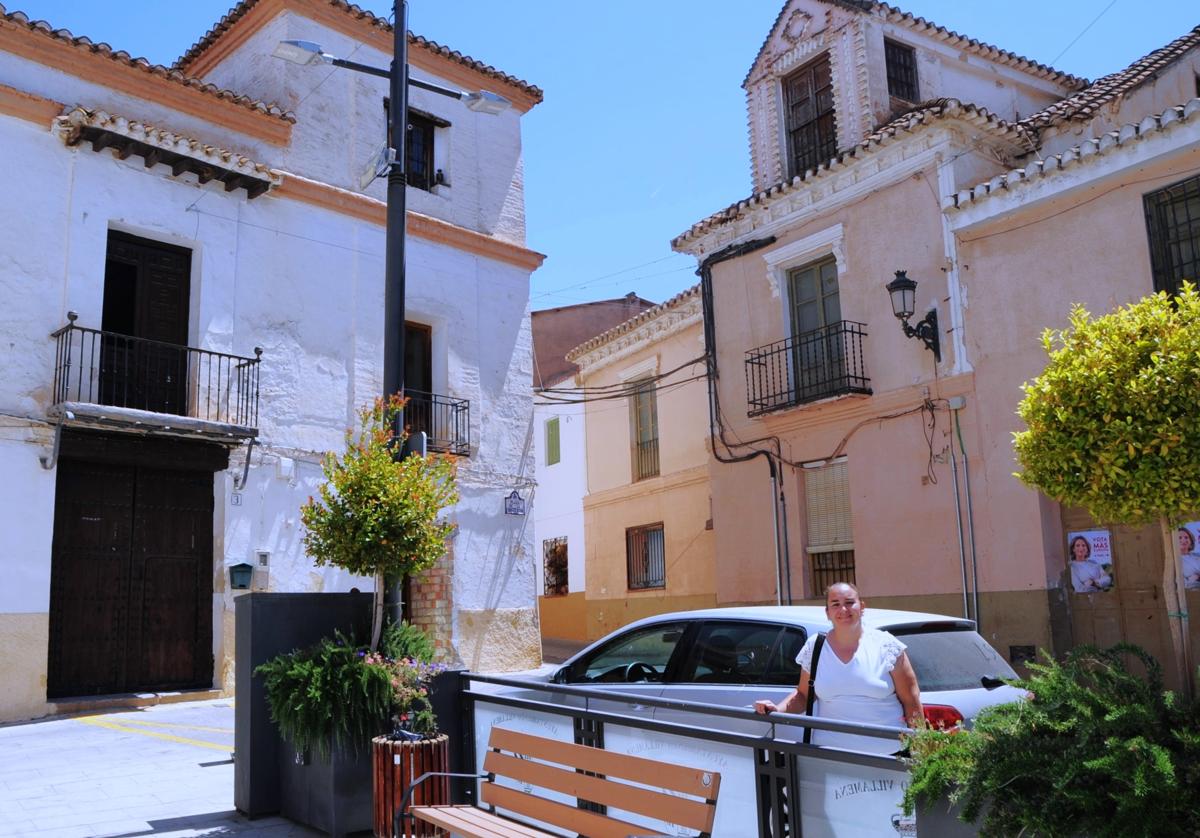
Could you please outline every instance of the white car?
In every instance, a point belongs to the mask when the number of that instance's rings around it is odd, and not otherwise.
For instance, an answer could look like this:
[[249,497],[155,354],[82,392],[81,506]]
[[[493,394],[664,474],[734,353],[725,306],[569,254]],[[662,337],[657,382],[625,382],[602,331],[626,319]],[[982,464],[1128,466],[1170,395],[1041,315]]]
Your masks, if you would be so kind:
[[[794,659],[810,633],[830,630],[823,608],[816,606],[765,606],[710,609],[663,614],[637,621],[584,648],[558,668],[539,677],[552,683],[595,688],[599,697],[608,691],[750,709],[757,698],[769,698],[778,702],[797,686],[800,670]],[[905,643],[920,686],[926,718],[935,726],[968,725],[984,707],[1021,699],[1025,693],[1002,682],[1018,677],[1006,661],[977,633],[971,620],[927,613],[868,608],[863,613],[863,625],[891,632]],[[687,716],[676,711],[644,707],[639,710],[656,719],[688,723]],[[727,730],[744,726],[723,718],[718,726]]]

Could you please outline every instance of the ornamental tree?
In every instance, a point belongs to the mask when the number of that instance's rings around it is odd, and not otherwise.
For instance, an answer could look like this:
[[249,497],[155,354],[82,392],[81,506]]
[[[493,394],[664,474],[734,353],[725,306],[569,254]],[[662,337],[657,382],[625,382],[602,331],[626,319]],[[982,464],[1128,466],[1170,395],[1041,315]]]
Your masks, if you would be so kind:
[[1017,412],[1028,428],[1014,435],[1020,480],[1063,504],[1084,507],[1096,520],[1131,525],[1160,524],[1164,554],[1164,588],[1173,613],[1172,632],[1184,684],[1191,685],[1186,659],[1186,606],[1172,525],[1200,508],[1200,294],[1187,282],[1174,298],[1161,292],[1094,319],[1081,305],[1073,308],[1066,330],[1046,330],[1041,339],[1050,360],[1040,376],[1023,385],[1024,397]]
[[445,551],[445,543],[454,526],[438,518],[441,511],[458,501],[453,459],[440,455],[396,457],[404,438],[392,432],[404,401],[395,395],[387,400],[379,399],[359,411],[359,428],[346,431],[344,453],[328,453],[322,463],[326,481],[301,509],[305,548],[316,564],[339,567],[356,574],[374,577],[375,585],[371,649],[377,648],[383,621],[383,595],[386,579],[407,576],[430,568]]

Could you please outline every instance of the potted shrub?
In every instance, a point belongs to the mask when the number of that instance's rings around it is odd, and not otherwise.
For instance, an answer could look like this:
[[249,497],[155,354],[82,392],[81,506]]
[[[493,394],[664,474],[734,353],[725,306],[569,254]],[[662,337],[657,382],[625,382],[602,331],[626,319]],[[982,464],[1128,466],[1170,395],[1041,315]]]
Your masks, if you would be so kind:
[[[1107,650],[1079,646],[1060,664],[1048,658],[1029,666],[1034,675],[1018,684],[1031,692],[1026,701],[992,707],[979,714],[972,729],[957,731],[921,730],[911,737],[912,781],[905,795],[906,812],[948,799],[963,821],[977,823],[980,835],[1025,835],[1064,838],[1068,836],[1196,836],[1196,814],[1200,809],[1200,704],[1187,702],[1163,688],[1159,663],[1138,647],[1122,643]],[[1125,663],[1132,658],[1141,662],[1145,676],[1130,672]]]
[[403,625],[390,627],[383,649],[383,595],[387,578],[401,578],[430,568],[443,553],[453,526],[438,516],[458,500],[453,459],[438,455],[397,458],[404,437],[393,433],[404,402],[402,398],[379,399],[359,412],[359,427],[347,430],[343,454],[328,454],[323,463],[326,481],[301,509],[306,550],[317,565],[331,565],[375,579],[370,641],[337,634],[310,647],[279,656],[259,667],[256,674],[264,678],[272,717],[287,744],[281,764],[281,802],[284,815],[338,835],[371,826],[371,740],[391,726],[426,738],[432,731],[426,684],[438,669],[429,666],[433,645],[419,630]]

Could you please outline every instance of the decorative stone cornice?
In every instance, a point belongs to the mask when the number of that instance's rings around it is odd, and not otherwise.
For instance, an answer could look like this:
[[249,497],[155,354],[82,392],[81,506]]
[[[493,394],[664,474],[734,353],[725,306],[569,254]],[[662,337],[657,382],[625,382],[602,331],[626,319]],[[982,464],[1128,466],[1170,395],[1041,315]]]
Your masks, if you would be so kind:
[[580,367],[581,374],[586,374],[625,358],[653,344],[673,336],[702,320],[702,310],[699,285],[695,285],[665,302],[599,335],[567,353],[566,359]]

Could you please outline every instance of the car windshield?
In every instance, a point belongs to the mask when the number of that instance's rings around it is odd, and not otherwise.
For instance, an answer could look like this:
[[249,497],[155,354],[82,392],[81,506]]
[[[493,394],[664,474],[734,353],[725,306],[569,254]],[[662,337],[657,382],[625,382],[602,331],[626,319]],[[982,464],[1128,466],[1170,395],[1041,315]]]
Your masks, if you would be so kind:
[[919,631],[909,634],[902,629],[889,630],[906,644],[908,654],[922,691],[939,691],[978,688],[982,686],[981,678],[1009,679],[1018,677],[1012,668],[977,632],[969,630]]

